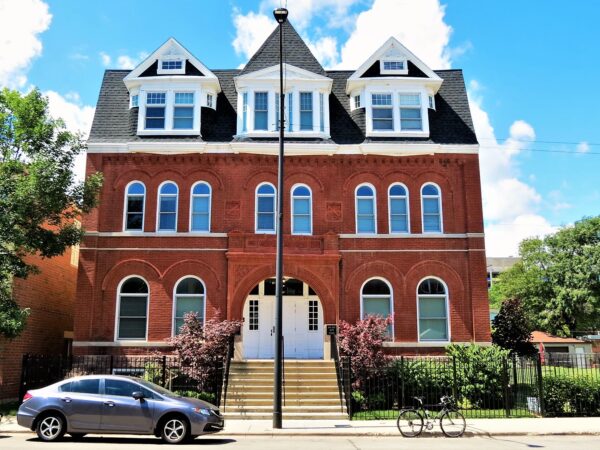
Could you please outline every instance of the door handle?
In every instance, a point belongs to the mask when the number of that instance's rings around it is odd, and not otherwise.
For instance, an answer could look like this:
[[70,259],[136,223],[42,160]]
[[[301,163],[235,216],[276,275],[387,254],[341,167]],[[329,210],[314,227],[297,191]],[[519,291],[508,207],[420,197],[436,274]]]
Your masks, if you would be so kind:
[[110,401],[106,401],[105,403],[104,401],[104,405],[108,406],[109,407],[113,407],[115,406],[114,402]]
[[61,397],[61,401],[62,401],[66,403],[70,403],[72,400],[71,398],[67,397],[63,397],[62,399]]

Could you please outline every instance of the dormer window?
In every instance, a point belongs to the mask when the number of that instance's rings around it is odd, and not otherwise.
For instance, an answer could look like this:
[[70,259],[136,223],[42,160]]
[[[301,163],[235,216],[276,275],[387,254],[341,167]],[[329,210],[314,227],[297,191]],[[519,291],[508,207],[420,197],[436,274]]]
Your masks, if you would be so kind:
[[398,75],[404,75],[408,74],[407,61],[403,59],[381,59],[380,62],[380,70],[381,74]]
[[372,94],[372,118],[373,130],[389,131],[394,129],[393,113],[392,98],[392,94]]
[[173,120],[173,129],[192,129],[194,120],[194,93],[183,92],[176,92],[175,96]]
[[162,70],[178,70],[182,68],[182,61],[178,60],[165,60],[161,62],[161,66]]
[[435,110],[435,97],[432,95],[430,95],[428,96],[429,100],[429,109],[431,109]]
[[353,97],[354,105],[354,109],[362,108],[361,107],[361,97],[360,95],[356,95]]
[[145,129],[164,129],[165,127],[166,94],[158,92],[148,92],[146,99],[146,112]]
[[254,130],[267,131],[268,129],[268,92],[255,92],[254,99]]
[[409,130],[422,130],[421,102],[421,98],[420,94],[400,94],[400,127],[402,131]]
[[159,74],[165,75],[178,74],[185,74],[185,60],[177,58],[169,58],[167,59],[160,59],[158,63],[159,64],[157,72]]
[[207,94],[206,102],[206,106],[210,108],[213,108],[213,95],[211,94]]
[[423,110],[422,98],[426,95],[419,92],[399,92],[394,90],[389,92],[371,93],[370,98],[370,105],[368,105],[367,118],[368,122],[367,133],[374,136],[382,135],[391,136],[420,136],[428,132],[428,126],[427,117]]
[[313,130],[313,96],[312,92],[300,92],[300,131],[306,131]]
[[137,94],[133,95],[131,95],[130,100],[130,108],[134,108],[139,106],[139,95]]

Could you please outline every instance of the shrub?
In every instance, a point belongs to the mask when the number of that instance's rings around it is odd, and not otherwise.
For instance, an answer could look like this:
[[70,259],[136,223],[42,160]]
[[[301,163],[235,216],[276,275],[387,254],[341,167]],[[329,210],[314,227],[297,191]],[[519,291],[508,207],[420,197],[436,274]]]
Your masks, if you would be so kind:
[[527,312],[519,299],[509,299],[503,302],[499,312],[493,321],[492,342],[501,347],[508,350],[513,354],[521,356],[532,356],[538,353],[534,345],[530,341],[532,336],[531,333],[533,328]]
[[589,377],[570,376],[565,374],[554,375],[544,374],[543,381],[544,403],[546,415],[551,416],[600,416],[600,379],[596,379]]
[[186,390],[178,390],[174,392],[174,393],[180,396],[198,399],[214,404],[217,396],[213,393],[200,391]]

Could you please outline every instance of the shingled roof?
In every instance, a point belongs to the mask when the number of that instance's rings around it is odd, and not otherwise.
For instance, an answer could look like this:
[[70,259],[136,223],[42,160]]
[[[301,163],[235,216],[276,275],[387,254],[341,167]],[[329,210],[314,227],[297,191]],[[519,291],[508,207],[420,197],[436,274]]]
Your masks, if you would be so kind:
[[[282,24],[284,47],[284,62],[320,75],[325,75],[325,70],[314,56],[304,41],[289,22]],[[270,67],[279,63],[279,27],[277,27],[252,57],[241,71],[240,75],[242,75]]]

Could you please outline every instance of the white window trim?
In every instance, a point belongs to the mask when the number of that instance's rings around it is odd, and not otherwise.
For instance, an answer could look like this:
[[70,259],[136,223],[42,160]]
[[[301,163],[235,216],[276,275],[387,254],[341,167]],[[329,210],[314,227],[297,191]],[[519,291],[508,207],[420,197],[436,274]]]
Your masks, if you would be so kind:
[[375,276],[377,277],[372,277],[363,282],[360,289],[360,319],[363,320],[364,318],[364,298],[381,298],[383,295],[367,294],[368,295],[363,294],[363,290],[367,283],[373,280],[377,280],[382,281],[387,285],[390,291],[389,298],[389,309],[392,320],[391,326],[392,332],[391,340],[394,341],[395,337],[394,309],[393,307],[394,299],[394,295],[393,288],[390,282],[386,278]]
[[431,94],[428,94],[428,109],[436,110],[435,95]]
[[[377,192],[374,186],[370,183],[360,183],[355,189],[354,195],[355,199],[355,231],[357,235],[377,235]],[[374,226],[374,232],[363,232],[359,231],[358,224],[358,197],[357,193],[359,188],[363,186],[367,186],[371,188],[373,192],[373,196],[372,198],[373,204]]]
[[[425,182],[420,189],[421,215],[421,226],[422,224],[421,232],[424,234],[444,234],[444,217],[443,212],[442,191],[440,187],[437,183],[431,182]],[[424,222],[424,201],[423,188],[428,185],[434,185],[438,190],[438,196],[437,196],[439,208],[440,224],[440,231],[425,231]],[[428,195],[424,197],[430,198],[434,198],[435,196]]]
[[[444,343],[451,343],[451,322],[449,304],[449,298],[450,296],[447,284],[440,278],[436,276],[426,276],[417,283],[416,292],[417,329],[417,342],[433,343],[437,342]],[[426,279],[435,279],[442,283],[446,292],[444,296],[445,297],[446,319],[446,325],[447,339],[443,340],[439,339],[421,339],[420,334],[420,317],[419,298],[420,294],[418,292],[420,286]],[[439,294],[435,295],[427,295],[423,294],[423,296],[436,297],[443,297]]]
[[[158,59],[157,74],[167,74],[171,75],[178,74],[185,74],[186,66],[186,59],[179,57],[166,57]],[[163,69],[162,66],[163,61],[182,61],[182,67],[179,69]]]
[[[424,106],[423,98],[429,93],[417,86],[404,86],[401,88],[393,87],[383,90],[375,86],[373,87],[367,87],[365,91],[361,91],[361,95],[364,95],[363,102],[366,113],[366,137],[429,137],[430,133],[429,127],[428,108]],[[419,94],[421,98],[421,110],[422,130],[401,130],[400,111],[399,98],[405,94]],[[372,104],[372,94],[392,94],[392,106],[393,130],[377,130],[373,129],[373,116],[372,111],[374,107]]]
[[[143,277],[139,275],[129,275],[121,280],[117,287],[117,293],[115,317],[114,338],[115,342],[120,341],[137,341],[146,342],[148,337],[149,317],[150,298],[151,292],[150,285],[147,280]],[[143,339],[137,338],[119,338],[120,307],[121,301],[121,289],[124,283],[131,278],[140,278],[145,282],[148,289],[148,294],[127,294],[130,296],[137,296],[141,297],[143,295],[147,295],[146,314],[146,324],[145,335]]]
[[[277,213],[278,215],[277,206],[277,189],[272,183],[268,182],[262,182],[257,185],[255,192],[255,209],[254,213],[255,217],[255,234],[275,234],[277,226]],[[258,230],[258,200],[259,196],[258,191],[262,185],[267,185],[271,186],[274,190],[273,202],[274,204],[274,230]],[[268,196],[265,194],[259,194],[262,196]]]
[[[396,100],[393,92],[378,91],[374,91],[369,93],[370,112],[371,112],[370,123],[370,127],[373,133],[384,134],[394,133],[396,130],[396,119],[395,106]],[[374,109],[390,109],[392,112],[392,130],[375,130],[373,127],[373,113],[372,113]],[[374,105],[372,100],[374,95],[389,95],[391,99],[391,105]]]
[[[271,101],[272,92],[268,90],[254,90],[252,95],[253,97],[253,118],[252,129],[258,132],[268,132],[272,129],[271,125],[271,121],[269,119],[273,112],[271,106]],[[267,115],[267,120],[266,129],[256,129],[256,94],[266,94],[267,100],[267,104],[266,102],[267,107],[266,111]],[[260,112],[265,112],[264,110],[260,110]]]
[[[129,109],[139,107],[139,93],[135,93],[134,95],[133,92],[130,96],[130,104]],[[137,100],[137,105],[134,105],[134,96]]]
[[[177,293],[176,295],[177,288],[180,282],[188,278],[192,278],[198,280],[202,284],[204,292],[203,297],[203,306],[202,325],[206,322],[206,303],[207,294],[206,285],[202,279],[194,275],[185,275],[177,280],[174,285],[172,299],[172,325],[171,336],[174,337],[176,336],[175,330],[176,314],[176,301]],[[179,295],[197,296],[193,294],[181,294]]]
[[[398,117],[400,129],[401,132],[422,132],[424,129],[424,121],[423,95],[419,92],[400,92],[398,95]],[[421,121],[421,129],[402,129],[402,121],[400,111],[403,109],[412,109],[420,111]],[[400,98],[403,95],[417,95],[419,98],[419,105],[401,105]],[[427,111],[428,108],[424,110]]]
[[[138,233],[143,233],[145,226],[146,202],[147,193],[147,189],[144,183],[138,180],[133,180],[126,185],[124,193],[123,223],[123,232]],[[142,223],[142,230],[131,230],[127,229],[128,202],[128,196],[129,198],[128,190],[130,186],[135,183],[140,183],[144,188],[143,200]]]
[[[156,216],[156,232],[169,234],[177,233],[178,227],[178,221],[179,199],[179,194],[180,190],[178,184],[171,180],[165,180],[159,185],[157,193]],[[160,224],[160,218],[161,210],[160,205],[161,195],[161,189],[166,183],[170,183],[174,184],[177,189],[177,194],[174,195],[176,199],[175,222],[175,230],[161,230],[159,226]],[[173,196],[173,194],[162,194],[168,196]]]
[[[193,184],[190,190],[190,197],[189,220],[189,226],[188,228],[189,232],[198,233],[211,233],[212,204],[212,186],[208,182],[203,180],[199,180]],[[205,194],[193,194],[194,188],[200,184],[204,184],[208,186],[209,190],[208,199],[208,230],[192,230],[193,218],[193,203],[194,197],[205,197]]]
[[[408,60],[403,57],[387,57],[380,59],[380,73],[383,75],[408,75]],[[404,69],[398,70],[388,70],[384,69],[384,62],[392,62],[394,61],[403,62]]]
[[[291,234],[296,235],[313,235],[313,193],[311,188],[306,184],[302,183],[298,183],[293,185],[290,191],[291,205],[291,213],[290,218],[291,230]],[[309,232],[300,233],[298,232],[294,232],[294,199],[297,197],[293,195],[294,190],[298,187],[304,187],[308,189],[310,193],[308,198],[309,202],[309,219],[310,228]],[[305,196],[300,196],[297,198],[305,199]]]
[[[389,185],[388,192],[388,230],[389,234],[402,234],[402,235],[411,233],[410,218],[410,201],[409,197],[410,193],[407,187],[404,183],[400,182],[395,182]],[[404,188],[406,193],[404,197],[406,202],[407,222],[407,232],[399,231],[392,231],[392,211],[391,204],[392,198],[402,198],[402,196],[392,196],[390,192],[393,186],[400,186]]]
[[[197,93],[192,90],[173,90],[173,104],[172,106],[173,110],[172,115],[171,130],[176,131],[184,131],[188,132],[193,131],[196,119],[196,114]],[[175,116],[174,112],[176,107],[191,107],[193,112],[192,121],[192,127],[183,129],[175,128]],[[176,94],[192,94],[193,99],[193,103],[175,103]]]
[[[201,102],[200,100],[205,92],[200,89],[195,89],[188,84],[179,87],[175,85],[168,87],[164,84],[144,90],[140,90],[140,102],[139,106],[137,135],[142,136],[181,135],[189,135],[193,136],[200,135],[200,122]],[[190,129],[174,129],[174,108],[177,106],[193,106],[193,127]],[[165,119],[164,128],[157,129],[146,128],[146,107],[163,106],[165,109]],[[194,93],[194,101],[193,105],[175,105],[175,93]],[[147,102],[147,93],[165,93],[165,102],[163,105],[149,105]]]

